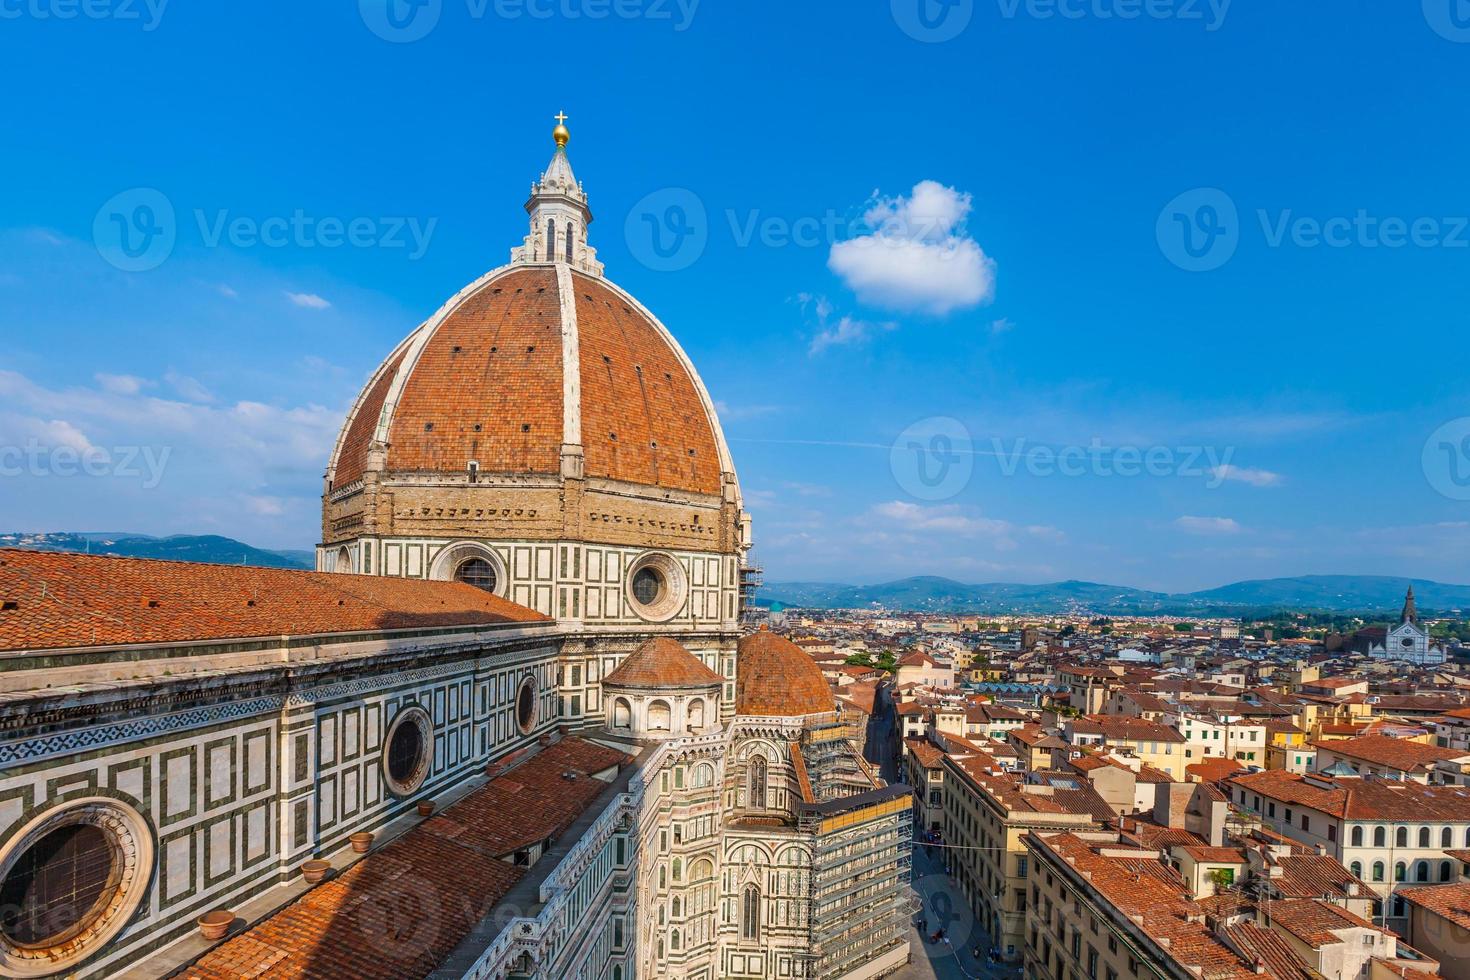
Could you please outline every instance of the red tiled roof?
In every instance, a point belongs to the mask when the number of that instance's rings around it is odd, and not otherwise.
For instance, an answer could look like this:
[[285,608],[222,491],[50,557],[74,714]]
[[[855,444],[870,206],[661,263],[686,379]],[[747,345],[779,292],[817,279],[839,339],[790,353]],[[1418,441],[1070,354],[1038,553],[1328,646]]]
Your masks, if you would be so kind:
[[[407,980],[429,976],[525,873],[500,857],[563,832],[609,785],[590,776],[630,760],[624,753],[571,737],[550,747],[393,840],[265,920],[210,950],[180,975],[185,980],[244,980],[255,977],[350,977],[356,980]],[[565,772],[578,772],[578,780],[564,779]]]
[[[708,494],[720,492],[721,466],[714,425],[696,381],[656,323],[601,279],[572,272],[573,296],[562,296],[555,270],[541,267],[508,269],[459,300],[441,320],[418,328],[431,331],[415,361],[403,359],[403,348],[373,377],[345,431],[332,464],[334,484],[339,487],[362,476],[373,431],[384,413],[388,422],[387,471],[464,473],[470,459],[479,462],[482,472],[560,474],[560,451],[565,439],[564,374],[573,369],[580,380],[585,475]],[[562,305],[575,306],[579,364],[563,364]],[[396,404],[385,401],[394,378],[405,372]]]
[[765,628],[741,638],[737,647],[736,714],[766,716],[798,716],[832,712],[835,708],[835,698],[819,667],[796,644]]
[[1334,741],[1318,744],[1320,749],[1340,755],[1405,772],[1411,772],[1433,769],[1436,762],[1470,758],[1470,753],[1442,748],[1413,741],[1381,735],[1367,735],[1356,738]]
[[0,549],[0,598],[14,609],[0,609],[0,650],[67,648],[100,645],[183,642],[290,635],[314,635],[467,625],[548,622],[548,617],[466,584],[251,567]]
[[1421,784],[1416,782],[1346,777],[1334,777],[1326,781],[1280,770],[1268,770],[1231,777],[1227,782],[1227,787],[1239,787],[1278,801],[1305,806],[1334,816],[1363,820],[1401,820],[1434,819],[1463,822],[1470,818],[1470,788]]
[[1352,928],[1364,928],[1382,932],[1380,928],[1339,906],[1328,902],[1305,899],[1271,902],[1268,912],[1270,923],[1279,926],[1313,948],[1341,942],[1342,938],[1333,931]]
[[667,637],[656,637],[643,643],[603,680],[604,685],[635,688],[705,688],[723,684],[724,678],[708,667],[677,641]]
[[1129,716],[1093,714],[1072,721],[1072,731],[1087,734],[1100,734],[1109,740],[1179,743],[1185,742],[1184,736],[1173,726]]
[[1319,975],[1312,970],[1296,955],[1288,941],[1276,932],[1247,921],[1225,927],[1224,934],[1227,941],[1250,961],[1260,961],[1266,968],[1267,974],[1277,980],[1315,980]]
[[1462,929],[1470,929],[1470,882],[1461,882],[1431,886],[1397,887],[1394,893],[1409,902],[1443,917]]
[[1368,887],[1343,866],[1337,859],[1327,855],[1313,854],[1288,854],[1272,860],[1281,870],[1281,874],[1270,879],[1271,886],[1282,895],[1289,898],[1349,897],[1349,885],[1357,883],[1357,897],[1369,895]]

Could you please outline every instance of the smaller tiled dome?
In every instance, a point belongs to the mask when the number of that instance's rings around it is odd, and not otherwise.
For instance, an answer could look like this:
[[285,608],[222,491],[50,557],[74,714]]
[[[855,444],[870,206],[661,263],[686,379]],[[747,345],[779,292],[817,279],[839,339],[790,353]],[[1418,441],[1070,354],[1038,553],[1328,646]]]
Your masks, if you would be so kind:
[[794,717],[835,711],[834,696],[818,665],[804,651],[784,637],[763,628],[739,640],[737,654],[736,713],[743,715]]
[[603,679],[604,686],[645,689],[673,689],[708,688],[722,684],[724,679],[708,667],[678,642],[666,637],[657,637],[642,644],[618,667]]

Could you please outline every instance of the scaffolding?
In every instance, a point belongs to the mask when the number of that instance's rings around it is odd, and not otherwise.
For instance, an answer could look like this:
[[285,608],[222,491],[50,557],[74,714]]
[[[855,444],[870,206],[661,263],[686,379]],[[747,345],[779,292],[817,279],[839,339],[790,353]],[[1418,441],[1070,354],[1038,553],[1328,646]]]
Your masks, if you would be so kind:
[[740,562],[738,583],[741,621],[748,624],[758,621],[764,613],[754,605],[756,592],[763,586],[763,567],[758,564],[754,552],[750,550]]
[[896,785],[799,806],[798,824],[813,840],[811,976],[820,980],[842,977],[861,964],[876,959],[905,940],[910,907],[912,803],[909,787]]

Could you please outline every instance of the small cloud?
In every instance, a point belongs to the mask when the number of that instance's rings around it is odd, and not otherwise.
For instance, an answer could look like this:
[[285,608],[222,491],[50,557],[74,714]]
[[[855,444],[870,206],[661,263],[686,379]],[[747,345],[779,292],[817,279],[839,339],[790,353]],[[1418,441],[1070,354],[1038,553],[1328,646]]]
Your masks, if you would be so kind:
[[916,184],[909,197],[875,197],[863,217],[871,233],[832,245],[827,265],[863,302],[891,309],[939,315],[980,305],[994,297],[996,264],[965,230],[965,221],[972,207],[972,195],[927,179]]
[[805,497],[833,497],[833,490],[826,486],[792,481],[783,482],[783,487]]
[[1282,475],[1271,471],[1236,466],[1228,464],[1224,464],[1212,468],[1211,472],[1217,480],[1222,482],[1229,481],[1241,482],[1257,487],[1270,487],[1280,485],[1284,479]]
[[1002,334],[1007,333],[1014,329],[1014,323],[1008,318],[1003,317],[992,321],[990,328],[990,332],[992,336],[998,336]]
[[286,510],[284,501],[277,497],[252,495],[242,495],[241,502],[247,511],[258,516],[271,517],[282,516]]
[[1235,519],[1223,517],[1212,517],[1190,516],[1180,516],[1175,522],[1175,525],[1188,533],[1202,535],[1228,535],[1241,533],[1244,529]]
[[191,377],[179,374],[171,370],[165,374],[164,379],[179,396],[189,401],[200,403],[208,403],[214,400],[213,394],[199,381]]
[[940,531],[959,534],[1007,534],[1015,529],[1009,522],[967,515],[958,505],[924,506],[904,501],[892,501],[875,506],[870,515],[883,519],[899,529],[915,531]]
[[310,309],[321,310],[329,308],[332,304],[321,296],[315,294],[286,291],[285,295],[296,306]]
[[715,407],[716,411],[722,421],[734,421],[760,417],[776,413],[781,410],[779,406],[771,405],[734,405],[721,400],[715,400]]
[[898,324],[891,322],[876,323],[860,320],[847,314],[834,323],[829,321],[834,309],[826,297],[802,293],[797,298],[804,310],[814,314],[818,330],[811,341],[808,350],[809,356],[816,356],[831,347],[863,343],[876,332],[895,330]]
[[217,292],[222,296],[229,299],[237,299],[239,295],[237,291],[227,284],[220,283],[216,287]]
[[149,386],[153,383],[135,376],[103,373],[93,375],[104,391],[113,394],[130,396],[139,394],[144,387]]

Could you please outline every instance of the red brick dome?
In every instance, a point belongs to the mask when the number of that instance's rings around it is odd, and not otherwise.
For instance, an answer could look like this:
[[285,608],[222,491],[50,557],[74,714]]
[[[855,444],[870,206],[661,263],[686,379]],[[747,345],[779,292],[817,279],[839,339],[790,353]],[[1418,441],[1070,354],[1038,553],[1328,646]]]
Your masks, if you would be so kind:
[[721,685],[725,679],[708,667],[677,641],[667,637],[657,637],[642,644],[620,665],[602,681],[605,686],[625,688],[658,689],[712,688]]
[[466,474],[474,463],[483,475],[563,476],[566,457],[583,457],[584,476],[709,495],[721,493],[722,475],[733,471],[709,395],[674,337],[631,296],[601,277],[564,264],[522,263],[499,268],[465,289],[399,345],[370,380],[342,431],[327,474],[334,490],[346,489],[372,468],[394,474]]
[[764,628],[739,640],[737,651],[736,713],[740,715],[776,716],[788,717],[831,712],[835,710],[835,698],[818,665],[801,649],[785,637]]

